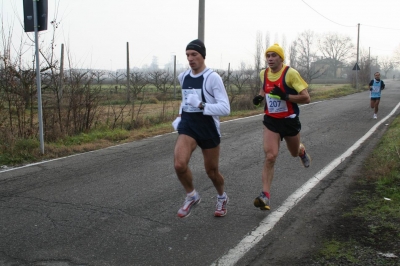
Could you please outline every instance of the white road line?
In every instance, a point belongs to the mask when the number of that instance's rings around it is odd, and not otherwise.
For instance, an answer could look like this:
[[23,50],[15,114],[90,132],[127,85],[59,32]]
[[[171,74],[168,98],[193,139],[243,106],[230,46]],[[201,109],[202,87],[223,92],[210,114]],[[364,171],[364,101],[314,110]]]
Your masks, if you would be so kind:
[[394,114],[399,107],[400,103],[398,103],[394,109],[388,115],[373,126],[368,132],[349,148],[349,149],[326,166],[304,184],[285,200],[281,206],[275,211],[270,214],[264,219],[260,223],[258,227],[240,241],[237,246],[228,251],[227,253],[215,261],[212,266],[229,266],[234,265],[252,248],[265,236],[269,233],[280,219],[292,208],[314,187],[343,161],[348,157],[366,140],[375,132],[378,127]]

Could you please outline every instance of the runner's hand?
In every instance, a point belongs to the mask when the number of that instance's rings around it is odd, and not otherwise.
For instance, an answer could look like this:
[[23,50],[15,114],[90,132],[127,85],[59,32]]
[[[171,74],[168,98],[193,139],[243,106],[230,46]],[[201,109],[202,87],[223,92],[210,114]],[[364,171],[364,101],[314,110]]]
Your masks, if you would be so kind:
[[270,98],[274,98],[280,100],[286,100],[287,98],[287,94],[281,90],[278,86],[274,85],[274,89],[270,92],[269,96]]
[[194,107],[199,107],[199,106],[201,102],[201,101],[198,96],[196,91],[194,90],[196,89],[193,89],[193,93],[188,95],[187,98],[187,102],[186,100],[187,104],[188,104]]
[[253,100],[253,104],[258,107],[262,101],[263,101],[264,97],[260,95],[256,95],[258,96],[255,96]]
[[181,120],[181,117],[177,117],[172,123],[173,128],[174,128],[176,131]]

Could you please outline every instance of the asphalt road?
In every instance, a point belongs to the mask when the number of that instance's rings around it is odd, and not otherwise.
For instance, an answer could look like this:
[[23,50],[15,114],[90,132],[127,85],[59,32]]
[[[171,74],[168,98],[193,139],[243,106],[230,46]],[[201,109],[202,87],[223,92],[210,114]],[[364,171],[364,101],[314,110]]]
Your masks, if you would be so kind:
[[[0,265],[194,265],[267,265],[271,258],[266,255],[274,249],[277,258],[294,258],[308,247],[301,248],[295,238],[299,231],[312,234],[319,231],[305,230],[307,225],[297,210],[302,210],[306,218],[318,216],[319,208],[325,209],[323,198],[331,198],[335,193],[331,191],[337,182],[347,184],[340,179],[347,176],[346,171],[355,171],[354,165],[358,165],[383,133],[394,117],[400,113],[398,109],[352,154],[344,160],[324,179],[277,222],[276,226],[249,250],[235,260],[223,260],[224,256],[239,247],[242,239],[255,231],[268,216],[276,215],[276,210],[299,188],[347,150],[390,113],[400,103],[400,84],[387,80],[387,87],[383,92],[377,121],[372,118],[372,111],[369,106],[369,91],[331,100],[301,106],[302,140],[313,159],[312,167],[304,169],[298,158],[292,158],[282,143],[271,194],[271,211],[261,211],[253,206],[253,200],[261,191],[261,171],[263,162],[262,139],[262,115],[226,122],[221,125],[222,134],[220,170],[226,179],[226,191],[230,198],[227,217],[217,218],[213,216],[217,193],[203,170],[203,162],[200,150],[196,150],[190,164],[194,176],[195,186],[203,200],[193,211],[190,217],[182,220],[176,216],[186,194],[177,179],[173,167],[173,151],[177,134],[173,133],[100,150],[18,168],[0,171]],[[298,227],[294,228],[294,220]]]

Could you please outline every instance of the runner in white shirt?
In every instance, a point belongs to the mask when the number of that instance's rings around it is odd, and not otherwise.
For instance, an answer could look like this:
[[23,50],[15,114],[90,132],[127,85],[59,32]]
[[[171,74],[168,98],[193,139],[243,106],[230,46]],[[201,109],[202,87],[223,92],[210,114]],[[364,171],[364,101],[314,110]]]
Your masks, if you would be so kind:
[[221,78],[217,73],[206,67],[205,62],[206,49],[203,42],[197,39],[189,43],[186,48],[186,55],[191,69],[179,74],[178,78],[182,89],[182,100],[179,115],[172,124],[175,130],[178,130],[179,135],[176,142],[174,153],[174,165],[177,176],[186,192],[186,198],[182,206],[178,212],[178,217],[184,218],[189,216],[193,206],[199,203],[201,199],[198,192],[194,188],[192,173],[188,165],[193,151],[199,146],[202,150],[205,169],[208,176],[211,180],[218,193],[216,208],[214,212],[214,216],[219,217],[225,216],[227,212],[226,206],[229,200],[227,195],[224,190],[224,178],[219,171],[220,137],[221,139],[219,116],[225,116],[230,114],[230,108],[228,96]]

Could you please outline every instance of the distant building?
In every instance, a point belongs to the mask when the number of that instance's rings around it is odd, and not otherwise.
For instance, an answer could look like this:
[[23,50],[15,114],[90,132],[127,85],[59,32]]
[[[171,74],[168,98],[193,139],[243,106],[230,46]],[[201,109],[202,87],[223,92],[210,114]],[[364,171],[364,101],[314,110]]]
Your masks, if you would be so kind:
[[[347,69],[342,62],[335,59],[329,58],[324,58],[316,61],[312,63],[315,70],[320,70],[324,72],[325,72],[325,76],[331,78],[343,78],[345,74],[346,76]],[[336,66],[336,71],[335,69]]]

